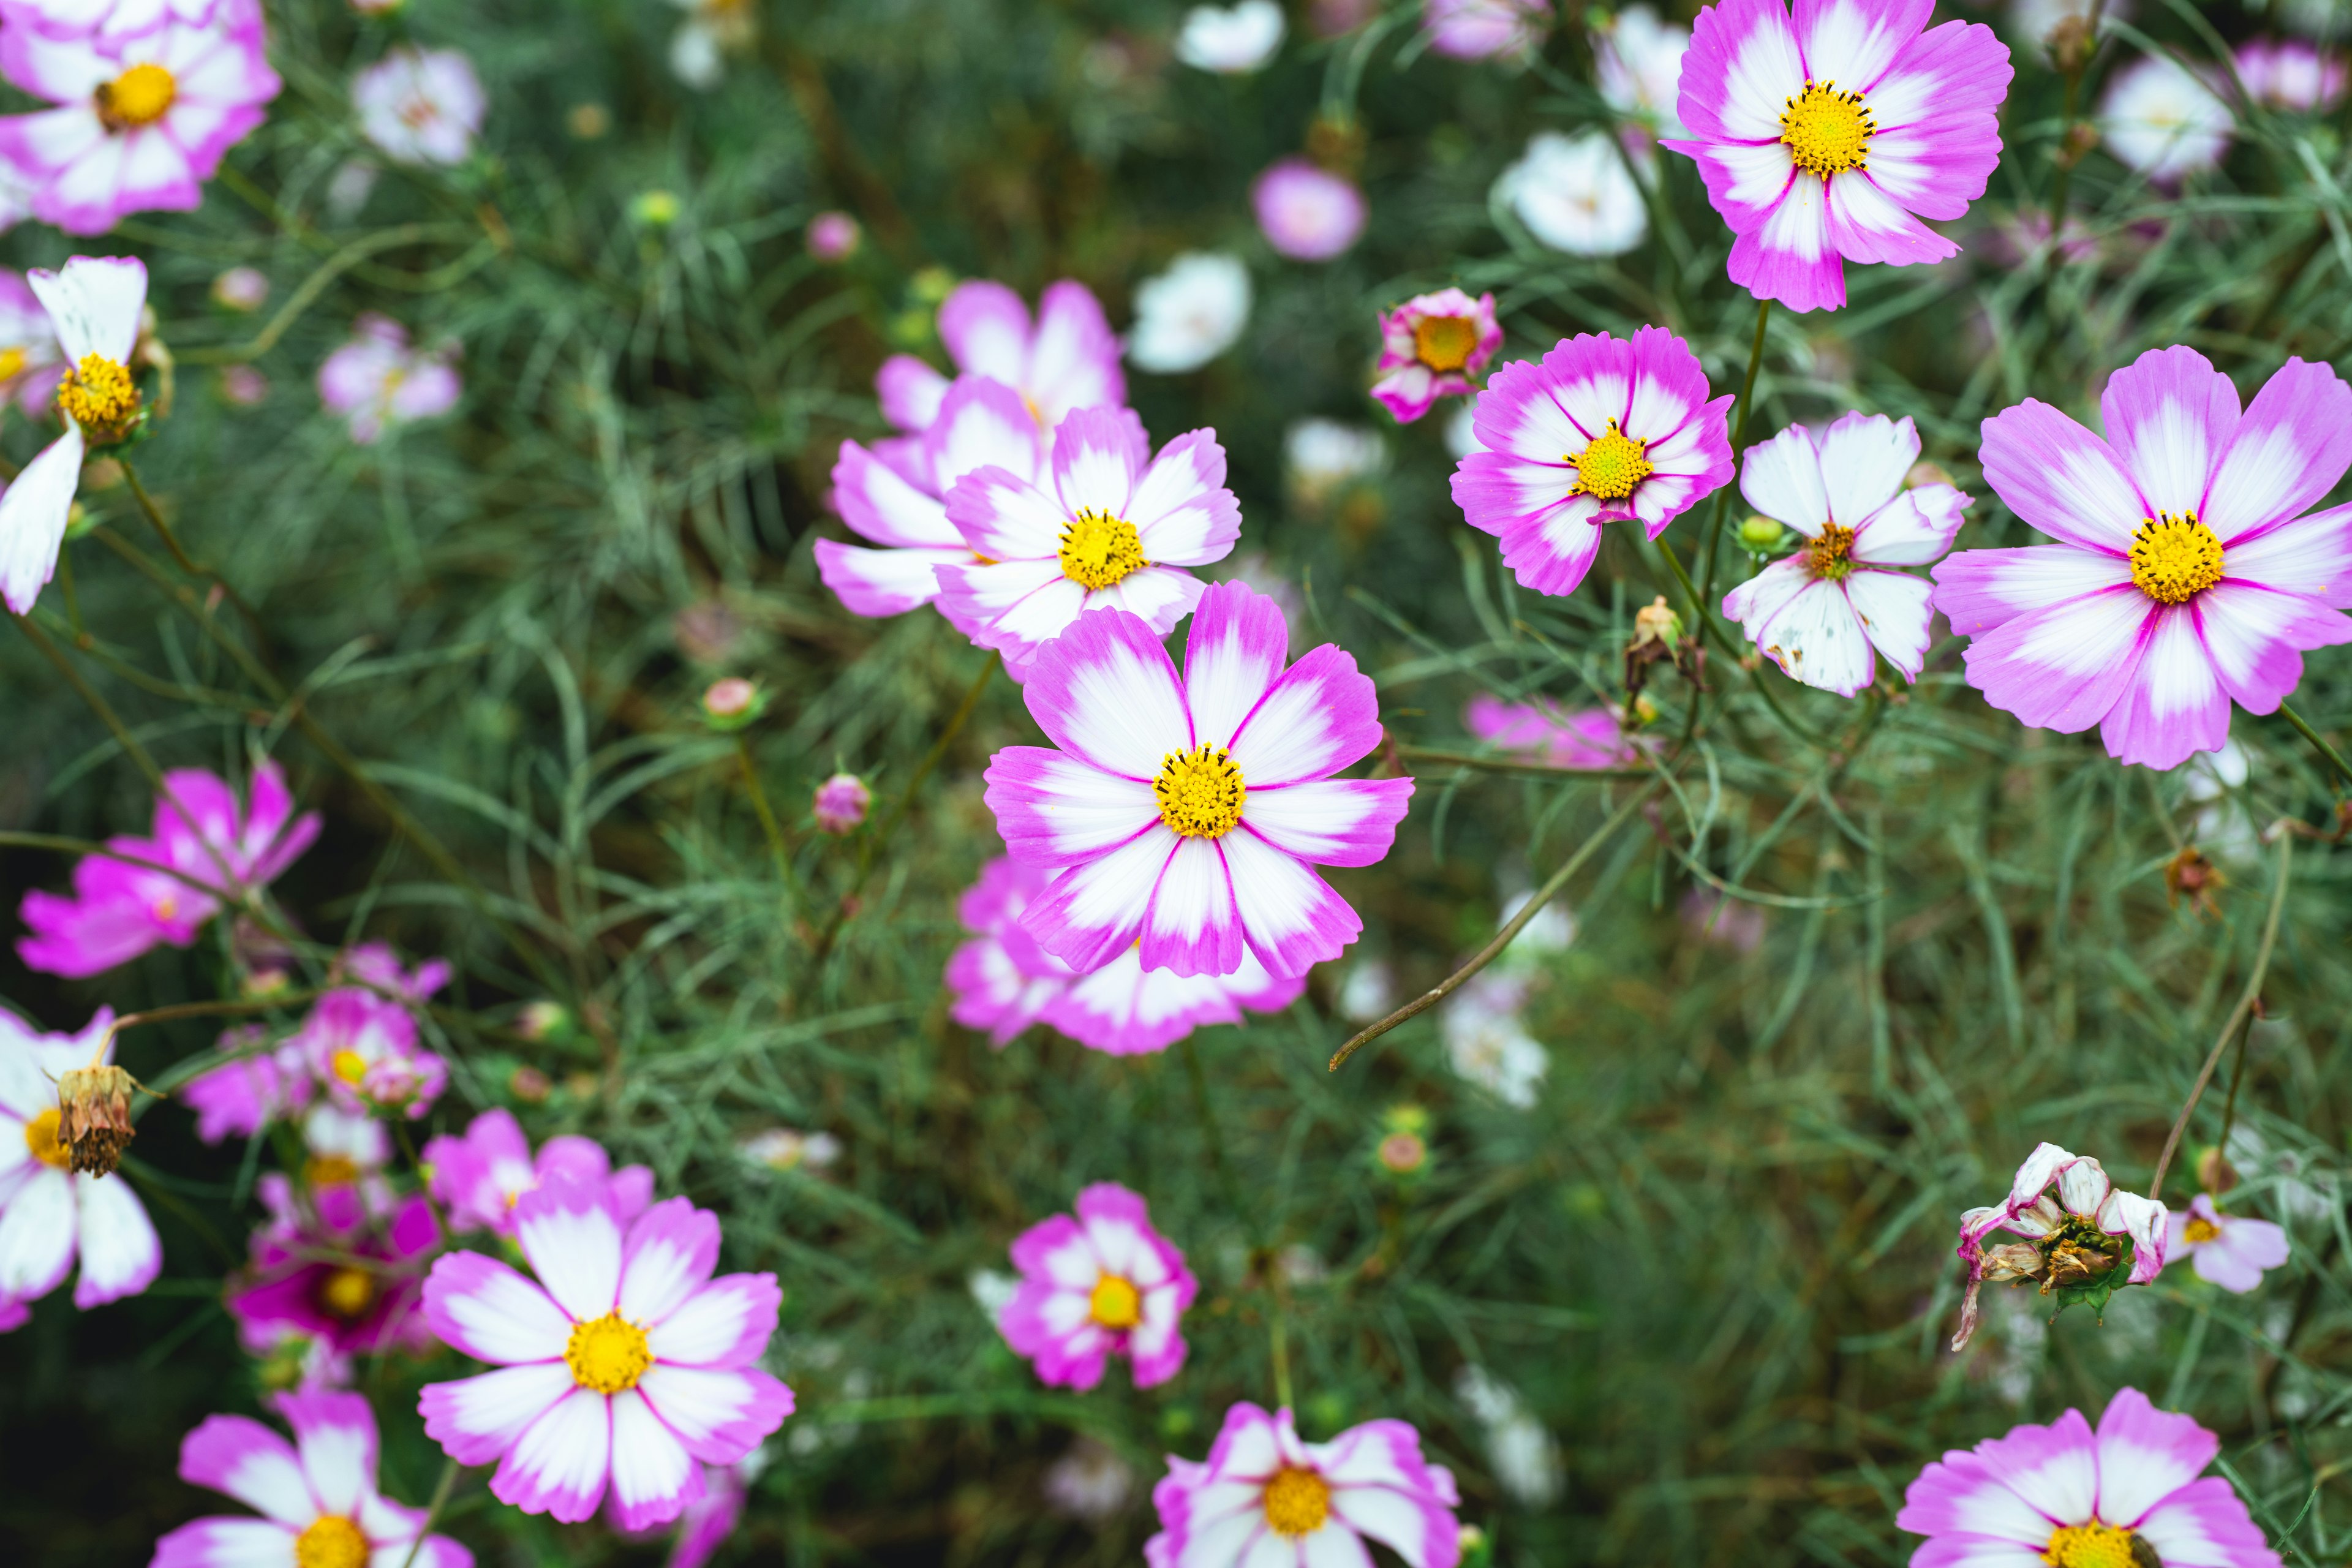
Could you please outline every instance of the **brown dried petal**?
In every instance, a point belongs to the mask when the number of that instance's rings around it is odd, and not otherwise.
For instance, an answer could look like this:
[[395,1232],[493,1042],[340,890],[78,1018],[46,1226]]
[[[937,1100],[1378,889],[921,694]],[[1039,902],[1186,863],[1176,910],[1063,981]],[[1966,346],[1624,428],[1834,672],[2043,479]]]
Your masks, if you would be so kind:
[[103,1176],[117,1169],[123,1151],[135,1134],[129,1111],[134,1080],[125,1069],[111,1065],[68,1070],[58,1078],[59,1136],[68,1151],[69,1169],[75,1173]]

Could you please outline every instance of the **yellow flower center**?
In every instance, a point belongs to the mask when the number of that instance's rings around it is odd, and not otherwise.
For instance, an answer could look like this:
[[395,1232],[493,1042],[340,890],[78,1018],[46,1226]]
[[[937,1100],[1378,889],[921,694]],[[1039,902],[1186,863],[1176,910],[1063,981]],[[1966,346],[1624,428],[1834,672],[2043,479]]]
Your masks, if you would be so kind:
[[331,1068],[336,1078],[347,1085],[357,1086],[366,1074],[368,1064],[360,1052],[349,1047],[337,1051],[331,1059]]
[[141,396],[130,373],[122,364],[97,353],[85,355],[76,369],[68,373],[58,387],[57,397],[59,406],[89,435],[107,438],[120,434],[140,409]]
[[1058,555],[1065,576],[1091,590],[1112,587],[1131,573],[1148,564],[1143,555],[1138,531],[1132,523],[1099,510],[1081,510],[1060,535]]
[[356,1180],[360,1173],[356,1163],[348,1157],[338,1154],[322,1154],[310,1157],[304,1167],[305,1181],[312,1188],[345,1184]]
[[1794,164],[1826,180],[1834,174],[1866,167],[1869,142],[1877,129],[1860,92],[1837,93],[1833,81],[1807,81],[1801,91],[1788,100],[1780,121],[1780,142],[1790,147]]
[[2053,1568],[2161,1568],[2161,1562],[2152,1546],[2128,1530],[2094,1521],[2088,1524],[2060,1527],[2041,1556]]
[[0,383],[15,378],[25,369],[29,358],[27,350],[20,345],[0,349]]
[[575,1323],[563,1356],[578,1384],[610,1396],[634,1387],[654,1361],[644,1329],[623,1319],[614,1310],[596,1320]]
[[24,1137],[28,1149],[35,1158],[52,1168],[66,1170],[70,1168],[69,1152],[58,1135],[62,1114],[56,1109],[48,1109],[38,1113],[24,1124]]
[[2160,513],[2160,519],[2145,519],[2134,534],[2129,554],[2133,582],[2150,597],[2165,604],[2181,604],[2219,581],[2224,574],[2223,549],[2217,536],[2190,511],[2177,517]]
[[316,1301],[320,1310],[338,1320],[348,1321],[360,1318],[373,1302],[376,1293],[376,1280],[368,1270],[354,1267],[343,1267],[331,1270],[316,1287]]
[[295,1542],[295,1562],[298,1568],[364,1568],[371,1555],[366,1537],[351,1519],[328,1514],[320,1518],[299,1533]]
[[1479,334],[1474,320],[1456,316],[1427,316],[1419,321],[1414,327],[1415,352],[1422,363],[1436,372],[1450,372],[1463,369],[1476,349]]
[[2190,1244],[2200,1244],[2212,1241],[2221,1234],[2220,1226],[2200,1216],[2192,1215],[2184,1226],[2184,1239]]
[[1106,1274],[1099,1278],[1090,1295],[1090,1317],[1097,1326],[1115,1331],[1130,1330],[1140,1321],[1140,1294],[1130,1281],[1119,1276]]
[[1264,1507],[1268,1525],[1276,1534],[1295,1538],[1313,1533],[1324,1525],[1328,1512],[1329,1486],[1320,1476],[1310,1470],[1288,1468],[1278,1470],[1266,1486]]
[[1168,752],[1152,785],[1163,823],[1175,832],[1185,837],[1218,837],[1231,830],[1241,819],[1246,791],[1242,773],[1224,750],[1203,745],[1193,750]]
[[110,131],[119,132],[152,123],[169,111],[176,99],[176,82],[171,71],[159,64],[142,63],[130,68],[110,82],[100,84],[95,94],[97,110],[103,124]]
[[1618,420],[1611,419],[1604,434],[1593,439],[1581,453],[1563,458],[1579,470],[1579,479],[1571,493],[1583,493],[1605,500],[1622,500],[1630,495],[1637,484],[1654,470],[1646,458],[1646,441],[1628,437],[1621,432]]
[[1852,570],[1850,555],[1855,531],[1832,523],[1826,523],[1819,537],[1808,542],[1806,552],[1808,567],[1813,576],[1836,581],[1843,581]]

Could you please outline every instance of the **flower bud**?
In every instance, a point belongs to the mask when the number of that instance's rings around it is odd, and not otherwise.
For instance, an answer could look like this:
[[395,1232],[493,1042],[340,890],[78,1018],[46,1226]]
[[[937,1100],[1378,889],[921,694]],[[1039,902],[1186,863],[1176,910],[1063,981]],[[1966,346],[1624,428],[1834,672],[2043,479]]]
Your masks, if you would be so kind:
[[1785,531],[1780,521],[1759,515],[1750,515],[1740,523],[1738,530],[1739,543],[1745,548],[1755,552],[1769,551],[1780,543]]
[[1950,474],[1938,464],[1924,459],[1913,464],[1906,473],[1904,483],[1905,489],[1915,489],[1932,484],[1950,486],[1955,483]]
[[1395,1131],[1385,1135],[1376,1147],[1376,1156],[1382,1168],[1391,1175],[1403,1178],[1419,1175],[1426,1165],[1428,1155],[1426,1142],[1420,1133],[1409,1131]]
[[629,210],[631,219],[641,226],[656,229],[667,228],[677,221],[682,210],[678,198],[670,191],[656,189],[641,193],[631,200]]
[[814,793],[814,810],[817,826],[827,834],[837,836],[849,834],[865,821],[871,794],[860,779],[846,773],[835,774],[824,782]]
[[526,1005],[517,1016],[516,1031],[525,1039],[535,1042],[561,1041],[569,1035],[572,1022],[568,1011],[557,1003],[544,999]]
[[2165,865],[2164,875],[2169,907],[2177,908],[2185,897],[2193,911],[2218,915],[2219,910],[2214,894],[2228,882],[2220,868],[2193,845],[2184,847]]
[[861,244],[862,231],[856,220],[845,211],[828,211],[816,215],[809,223],[805,236],[806,247],[812,258],[823,262],[835,263],[846,260],[856,253]]
[[540,1104],[547,1100],[552,1093],[553,1084],[549,1075],[538,1068],[528,1066],[520,1066],[510,1074],[508,1086],[510,1095],[517,1100],[526,1104]]
[[2240,1181],[2239,1173],[2225,1157],[2221,1148],[2209,1145],[2200,1151],[2196,1163],[2197,1176],[2200,1185],[2206,1192],[2218,1195],[2224,1194],[2236,1186]]
[[703,694],[702,704],[706,719],[713,729],[725,732],[742,729],[759,717],[767,704],[768,698],[753,682],[739,677],[727,677],[712,682]]
[[237,266],[218,274],[212,286],[211,297],[220,307],[242,313],[249,313],[258,310],[269,296],[271,286],[268,278],[257,269],[247,266]]
[[129,1113],[131,1094],[135,1082],[128,1071],[114,1065],[72,1069],[58,1077],[59,1115],[58,1138],[67,1147],[70,1171],[102,1177],[117,1169],[123,1150],[135,1135]]

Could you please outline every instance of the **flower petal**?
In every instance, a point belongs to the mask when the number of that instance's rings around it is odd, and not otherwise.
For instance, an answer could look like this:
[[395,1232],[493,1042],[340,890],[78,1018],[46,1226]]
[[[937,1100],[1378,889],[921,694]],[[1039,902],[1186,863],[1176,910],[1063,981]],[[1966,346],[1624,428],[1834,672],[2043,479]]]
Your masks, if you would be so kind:
[[2194,1480],[2219,1454],[2220,1439],[2189,1415],[2158,1411],[2141,1391],[2127,1387],[2116,1392],[2100,1418],[2095,1436],[2099,1479],[2097,1510],[2098,1517],[2122,1528],[2133,1528],[2165,1499]]
[[719,1255],[721,1233],[717,1216],[680,1197],[656,1204],[633,1222],[626,1237],[616,1309],[623,1319],[647,1328],[660,1324],[709,1280]]
[[648,1345],[656,1360],[661,1363],[729,1367],[751,1364],[763,1352],[775,1328],[782,1294],[772,1274],[731,1274],[709,1282],[648,1331]]
[[1045,748],[1014,745],[996,752],[986,773],[986,802],[995,816],[999,832],[1014,859],[1025,865],[1055,868],[1079,864],[1127,842],[1158,819],[1158,803],[1149,782],[1108,773],[1075,755]]
[[417,1405],[427,1435],[462,1465],[480,1465],[499,1459],[512,1448],[523,1432],[579,1387],[567,1365],[559,1360],[505,1367],[467,1379],[424,1385]]
[[2127,555],[2135,531],[2151,510],[2109,446],[2049,405],[2029,399],[1983,422],[1980,455],[1987,481],[2008,507],[2032,527],[2080,548]]
[[550,1361],[563,1354],[573,1322],[546,1290],[500,1261],[471,1250],[457,1250],[436,1259],[423,1289],[426,1321],[435,1336],[466,1354],[495,1364]]
[[658,1363],[641,1378],[637,1386],[665,1423],[697,1458],[709,1464],[732,1464],[741,1459],[793,1412],[794,1399],[791,1390],[775,1378],[756,1369],[698,1368]]
[[1320,780],[1276,788],[1249,791],[1243,815],[1252,830],[1277,848],[1304,860],[1325,865],[1368,866],[1383,859],[1392,846],[1396,826],[1406,814],[1415,784],[1412,778],[1368,780]]
[[2352,465],[2352,390],[2330,367],[2291,358],[2266,383],[2245,411],[2214,468],[2200,516],[2233,552],[2246,534],[2297,514],[2324,498]]
[[701,1468],[691,1459],[683,1444],[657,1417],[641,1393],[633,1388],[614,1396],[611,1402],[611,1482],[613,1510],[624,1531],[645,1530],[675,1520],[705,1492]]
[[1328,643],[1309,651],[1276,681],[1234,734],[1230,752],[1249,789],[1271,788],[1326,777],[1370,752],[1381,739],[1376,692],[1371,680],[1360,672],[1350,653]]
[[1361,921],[1353,910],[1303,862],[1258,837],[1246,822],[1219,841],[1248,944],[1272,975],[1286,978],[1304,974],[1312,964],[1336,958],[1361,933]]
[[1033,715],[1055,743],[1105,772],[1146,783],[1157,775],[1168,752],[1194,745],[1181,683],[1166,652],[1145,621],[1120,612],[1109,611],[1081,616],[1039,655],[1023,694]]
[[1139,939],[1160,871],[1176,848],[1179,837],[1156,818],[1143,833],[1114,850],[1063,871],[1022,914],[1020,924],[1042,948],[1082,973],[1092,971]]
[[562,1523],[582,1522],[593,1517],[605,1491],[611,1469],[612,1426],[608,1397],[584,1386],[577,1387],[522,1432],[491,1479],[490,1490],[496,1498],[528,1513],[545,1512]]
[[272,1520],[299,1528],[308,1527],[320,1512],[292,1444],[268,1426],[245,1416],[217,1415],[209,1416],[182,1440],[178,1474],[186,1481],[232,1497]]
[[2110,376],[2101,399],[2101,414],[2110,448],[2134,479],[2149,517],[2161,513],[2178,517],[2204,509],[2210,477],[2239,424],[2240,409],[2235,385],[2193,348],[2177,346],[2147,352]]

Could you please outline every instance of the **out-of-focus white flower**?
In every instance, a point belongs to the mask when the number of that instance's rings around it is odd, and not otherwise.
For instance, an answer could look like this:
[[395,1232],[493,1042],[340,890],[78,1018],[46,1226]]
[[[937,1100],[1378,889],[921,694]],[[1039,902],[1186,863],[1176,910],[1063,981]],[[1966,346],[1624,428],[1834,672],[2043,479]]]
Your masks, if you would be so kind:
[[224,308],[243,313],[257,311],[269,296],[271,287],[268,277],[250,266],[237,266],[226,269],[215,278],[211,291],[212,299]]
[[[2007,11],[2014,37],[2038,46],[2046,42],[2053,30],[2063,22],[2070,20],[2087,22],[2094,0],[2011,0]],[[2107,0],[2102,10],[2103,19],[2126,18],[2132,12],[2128,0]]]
[[1263,68],[1276,53],[1286,31],[1284,12],[1276,0],[1241,0],[1231,7],[1199,5],[1186,14],[1175,40],[1174,52],[1178,61],[1196,68],[1226,74],[1248,74]]
[[485,91],[467,56],[451,49],[422,50],[401,45],[354,77],[351,93],[363,135],[394,162],[453,166],[467,161],[488,106]]
[[1525,1110],[1535,1105],[1538,1089],[1549,1070],[1549,1057],[1543,1047],[1526,1033],[1519,1017],[1528,986],[1524,977],[1484,972],[1465,983],[1440,1009],[1440,1031],[1454,1072],[1511,1106]]
[[1055,1512],[1090,1523],[1102,1524],[1124,1510],[1135,1494],[1136,1477],[1132,1468],[1114,1450],[1091,1436],[1081,1436],[1064,1456],[1047,1468],[1042,1489],[1048,1507]]
[[[1508,963],[1514,954],[1531,955],[1565,951],[1574,942],[1578,928],[1572,912],[1556,898],[1535,914],[1504,954],[1503,962]],[[1532,895],[1531,889],[1514,893],[1506,900],[1500,916],[1504,923],[1516,917]]]
[[330,178],[323,196],[328,213],[340,221],[346,221],[357,216],[370,197],[381,175],[381,170],[376,164],[363,158],[352,158],[342,163]]
[[1379,959],[1361,959],[1350,966],[1338,991],[1337,1006],[1342,1017],[1352,1023],[1368,1024],[1385,1016],[1394,1006],[1394,976],[1388,963]]
[[968,1289],[972,1298],[993,1325],[1001,1313],[1019,1291],[1021,1281],[1018,1277],[1000,1270],[982,1268],[973,1271],[968,1279]]
[[2284,0],[2277,9],[2281,22],[2295,30],[2321,39],[2339,38],[2352,33],[2352,0]]
[[1384,471],[1388,458],[1386,447],[1377,430],[1313,416],[1292,424],[1285,437],[1286,475],[1294,499],[1307,510],[1318,510],[1349,485]]
[[738,1143],[739,1151],[751,1162],[781,1172],[804,1168],[819,1172],[835,1163],[842,1150],[839,1141],[827,1131],[804,1132],[785,1127],[773,1127],[750,1135]]
[[1174,374],[1202,367],[1229,349],[1240,337],[1250,312],[1252,295],[1248,272],[1239,258],[1221,253],[1192,252],[1178,256],[1166,270],[1139,285],[1135,294],[1136,319],[1126,342],[1127,358],[1143,371]]
[[1276,602],[1283,614],[1291,647],[1307,646],[1303,640],[1305,605],[1297,584],[1276,569],[1263,551],[1249,551],[1230,558],[1217,576],[1219,581],[1239,581]]
[[1681,137],[1686,134],[1676,115],[1682,59],[1691,42],[1688,27],[1663,21],[1648,5],[1634,5],[1616,14],[1606,28],[1594,33],[1596,81],[1603,100],[1654,137]]
[[756,39],[756,11],[754,0],[672,0],[672,4],[689,14],[670,41],[669,62],[674,75],[684,84],[698,90],[709,90],[723,78],[725,55],[748,50]]
[[2100,110],[2099,127],[2106,148],[2127,167],[2155,182],[2173,184],[2189,174],[2214,168],[2227,153],[2235,122],[2229,107],[2207,82],[2168,56],[2149,56],[2119,71],[2109,87]]
[[1448,452],[1458,459],[1482,448],[1475,431],[1475,400],[1465,400],[1447,421],[1444,431],[1444,440]]
[[1488,1457],[1496,1480],[1507,1495],[1525,1507],[1540,1508],[1556,1501],[1561,1490],[1564,1467],[1559,1447],[1551,1434],[1528,1412],[1517,1392],[1481,1367],[1465,1364],[1455,1378],[1456,1395],[1485,1429]]
[[[2291,1219],[2317,1221],[2335,1214],[2338,1184],[2334,1173],[2316,1168],[2303,1152],[2291,1149],[2274,1150],[2260,1131],[2242,1124],[2232,1131],[2225,1156],[2244,1178],[2268,1178],[2278,1212]],[[2255,1030],[2284,1026],[2257,1022]]]
[[1600,257],[1622,254],[1640,245],[1646,237],[1648,220],[1643,196],[1611,135],[1593,129],[1570,137],[1549,132],[1538,132],[1530,142],[1524,157],[1501,175],[1500,193],[1537,240],[1570,255]]
[[2250,773],[2249,759],[2234,739],[2217,752],[2198,754],[2171,773],[2181,778],[2184,799],[2200,806],[2190,829],[2194,844],[2218,860],[2239,866],[2250,865],[2261,858],[2260,839],[2244,804],[2231,795],[2245,783]]

